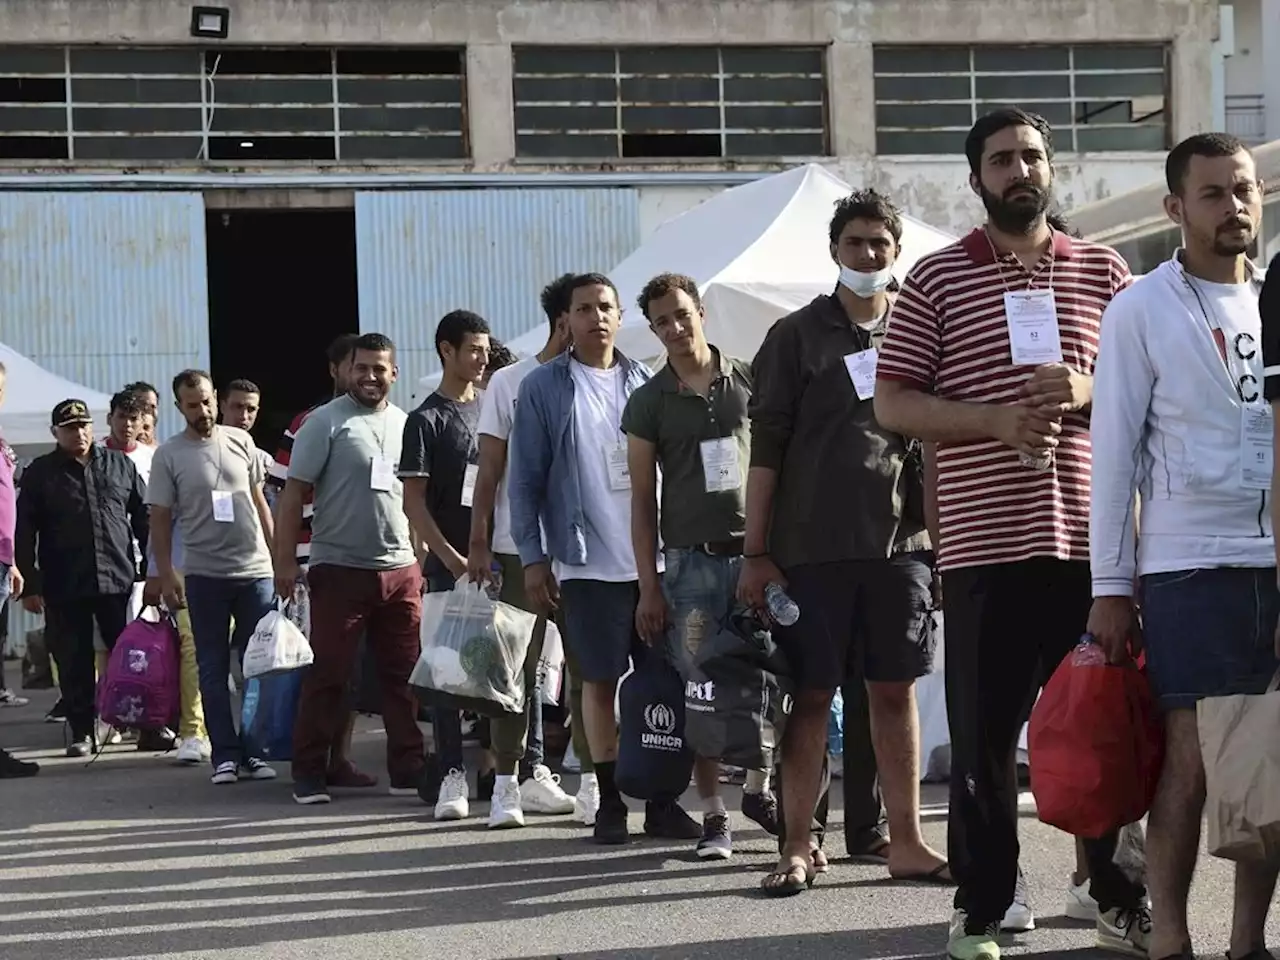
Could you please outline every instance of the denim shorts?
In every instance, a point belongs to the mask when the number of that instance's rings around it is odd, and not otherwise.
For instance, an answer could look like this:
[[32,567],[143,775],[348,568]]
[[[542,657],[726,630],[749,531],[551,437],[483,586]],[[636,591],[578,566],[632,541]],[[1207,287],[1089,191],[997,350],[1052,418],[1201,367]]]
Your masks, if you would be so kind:
[[1163,710],[1192,708],[1203,698],[1239,694],[1261,694],[1266,690],[1277,669],[1274,644],[1280,600],[1275,567],[1265,568],[1209,568],[1146,575],[1141,579],[1142,621],[1149,677]]
[[666,566],[663,581],[663,591],[669,608],[670,624],[667,637],[669,658],[683,676],[688,677],[688,667],[703,640],[716,632],[718,623],[732,612],[742,560],[740,556],[714,556],[695,548],[668,549],[665,553]]

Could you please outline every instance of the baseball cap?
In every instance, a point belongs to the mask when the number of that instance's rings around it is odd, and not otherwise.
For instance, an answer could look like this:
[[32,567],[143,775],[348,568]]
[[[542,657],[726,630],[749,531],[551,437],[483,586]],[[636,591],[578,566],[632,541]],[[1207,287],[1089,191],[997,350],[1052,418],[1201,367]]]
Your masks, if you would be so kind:
[[53,427],[64,427],[93,422],[92,418],[86,403],[78,399],[67,399],[56,405],[52,410],[51,421]]

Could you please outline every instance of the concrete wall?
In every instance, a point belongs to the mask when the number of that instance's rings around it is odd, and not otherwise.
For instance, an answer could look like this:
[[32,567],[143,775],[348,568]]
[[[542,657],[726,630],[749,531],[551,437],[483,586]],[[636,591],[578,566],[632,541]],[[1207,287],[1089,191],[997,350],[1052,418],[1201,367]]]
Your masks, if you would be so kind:
[[[512,43],[575,44],[660,43],[707,44],[828,44],[832,166],[851,182],[890,186],[911,213],[948,230],[963,229],[980,214],[967,188],[967,171],[961,158],[874,158],[873,43],[982,43],[1164,41],[1173,43],[1172,120],[1174,140],[1212,126],[1214,113],[1209,75],[1217,18],[1217,0],[1012,0],[1002,5],[985,0],[543,0],[220,0],[232,10],[230,44],[434,44],[466,46],[472,157],[466,169],[495,173],[537,170],[538,164],[514,160],[511,68]],[[179,44],[193,42],[189,36],[190,3],[165,0],[0,0],[0,42],[44,44]],[[1104,154],[1062,159],[1060,187],[1067,206],[1117,193],[1160,176],[1159,156]],[[665,220],[683,201],[664,199],[642,213],[642,223]],[[651,162],[631,165],[611,160],[609,169],[659,171],[675,165]],[[679,165],[718,169],[720,160]],[[771,169],[766,163],[738,167]],[[588,162],[568,169],[594,169]]]

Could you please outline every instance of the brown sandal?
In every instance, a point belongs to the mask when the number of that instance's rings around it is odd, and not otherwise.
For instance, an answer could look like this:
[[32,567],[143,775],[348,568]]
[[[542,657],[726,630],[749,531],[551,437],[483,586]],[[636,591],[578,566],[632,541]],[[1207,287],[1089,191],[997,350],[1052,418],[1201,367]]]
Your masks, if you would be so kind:
[[811,864],[803,862],[799,857],[791,857],[786,860],[786,868],[780,867],[767,875],[762,882],[761,889],[765,895],[774,898],[790,897],[804,892],[812,887],[816,876]]

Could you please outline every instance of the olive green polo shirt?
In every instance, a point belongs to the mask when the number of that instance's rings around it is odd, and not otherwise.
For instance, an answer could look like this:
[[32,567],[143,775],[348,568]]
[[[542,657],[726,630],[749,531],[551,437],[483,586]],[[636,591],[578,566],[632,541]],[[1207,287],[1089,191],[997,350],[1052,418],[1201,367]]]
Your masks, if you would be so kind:
[[[713,347],[719,370],[706,398],[682,384],[668,363],[629,397],[622,419],[623,432],[654,444],[662,479],[661,506],[661,536],[666,548],[679,548],[726,541],[745,535],[745,487],[750,458],[750,423],[747,411],[753,382],[748,362],[725,357]],[[737,447],[737,488],[710,492],[703,460],[703,442],[732,437]]]

